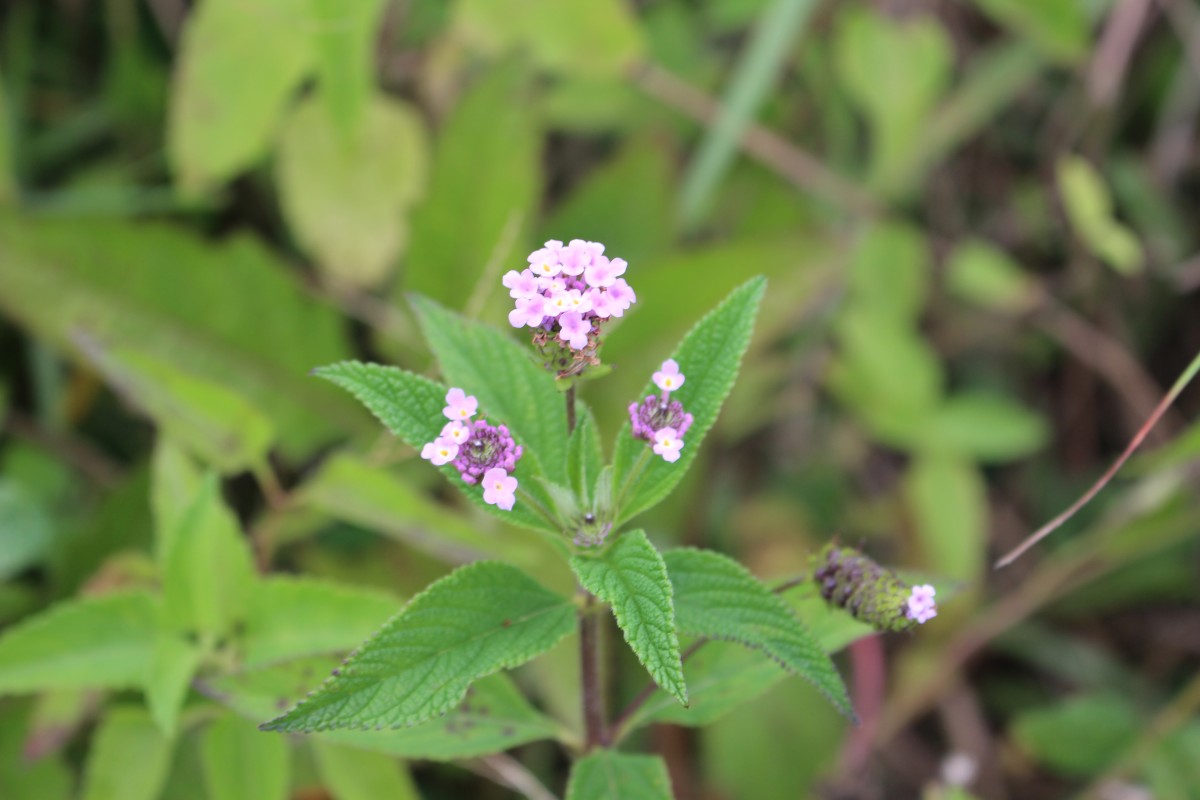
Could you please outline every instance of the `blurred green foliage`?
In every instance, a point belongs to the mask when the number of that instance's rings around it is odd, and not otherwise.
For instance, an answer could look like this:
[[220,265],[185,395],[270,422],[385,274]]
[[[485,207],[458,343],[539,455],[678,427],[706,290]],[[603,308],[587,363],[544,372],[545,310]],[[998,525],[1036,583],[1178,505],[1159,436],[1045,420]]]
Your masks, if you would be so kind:
[[[686,665],[721,686],[688,711],[652,699],[631,726],[634,745],[665,754],[679,797],[1061,797],[1130,784],[1171,800],[1200,798],[1196,665],[1198,403],[1186,395],[1150,441],[1162,445],[1041,550],[1000,574],[988,562],[1062,507],[1103,470],[1200,345],[1195,219],[1200,13],[1184,0],[894,0],[519,0],[105,0],[16,0],[0,13],[0,795],[17,800],[128,798],[446,797],[507,795],[445,762],[521,745],[492,777],[519,762],[556,796],[570,796],[563,769],[536,741],[578,735],[573,639],[516,673],[478,682],[475,703],[418,728],[292,740],[258,733],[248,720],[276,715],[424,584],[482,556],[517,564],[558,593],[575,581],[544,540],[446,494],[437,476],[312,368],[355,357],[425,372],[438,354],[449,379],[535,370],[515,343],[487,364],[457,364],[443,356],[486,324],[504,326],[509,300],[498,278],[546,238],[600,240],[626,260],[639,305],[606,336],[611,375],[582,387],[600,443],[611,443],[648,376],[699,316],[754,274],[769,284],[740,380],[677,494],[637,518],[653,541],[720,548],[771,580],[803,574],[809,554],[836,536],[956,591],[922,633],[840,656],[863,727],[851,729],[805,685],[770,664],[748,674],[742,649],[714,643]],[[831,651],[864,633],[802,592],[785,594]],[[597,460],[547,416],[538,442],[584,472]],[[613,694],[627,700],[646,682],[639,664],[612,659]],[[646,762],[591,763],[573,792],[606,771],[661,777]],[[975,769],[962,783],[949,757],[962,755]]]

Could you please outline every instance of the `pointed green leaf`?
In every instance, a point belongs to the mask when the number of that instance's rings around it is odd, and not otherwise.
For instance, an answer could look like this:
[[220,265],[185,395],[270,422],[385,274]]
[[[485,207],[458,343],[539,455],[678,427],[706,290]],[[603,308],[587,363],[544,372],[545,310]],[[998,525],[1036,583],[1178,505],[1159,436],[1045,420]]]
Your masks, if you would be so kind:
[[690,549],[666,552],[664,559],[674,588],[677,626],[681,633],[707,638],[733,641],[762,652],[789,671],[810,681],[843,713],[850,717],[854,715],[845,687],[833,663],[818,642],[782,599],[757,580],[739,563],[716,552]]
[[201,651],[196,645],[171,630],[161,630],[156,640],[152,660],[149,666],[145,689],[147,703],[153,720],[163,734],[169,737],[175,734],[178,717],[192,679],[195,675],[201,661]]
[[165,569],[167,555],[173,547],[175,538],[182,528],[191,506],[199,494],[203,484],[203,473],[191,457],[166,436],[161,436],[156,440],[152,461],[152,481],[150,497],[151,510],[154,518],[155,550],[160,569]]
[[31,692],[44,689],[98,687],[115,688],[140,687],[144,682],[147,665],[153,656],[157,625],[155,600],[145,592],[127,592],[67,601],[8,629],[0,639],[0,694]]
[[590,506],[597,481],[604,466],[602,448],[594,416],[589,408],[581,403],[577,403],[577,426],[569,438],[567,448],[567,474],[573,489],[586,506]]
[[446,382],[478,397],[482,407],[510,428],[515,438],[528,448],[522,459],[532,458],[540,464],[543,473],[552,478],[561,474],[566,462],[567,434],[564,398],[555,386],[554,375],[534,361],[531,346],[518,344],[512,337],[488,325],[468,319],[449,311],[427,298],[413,297],[411,302],[418,315],[423,333],[437,359]]
[[500,266],[525,257],[516,251],[523,243],[522,231],[528,229],[538,210],[541,187],[541,135],[532,106],[527,72],[522,64],[488,68],[483,78],[469,89],[439,132],[427,200],[412,215],[413,234],[406,262],[405,280],[397,285],[401,291],[415,291],[448,305],[461,308],[480,279],[495,280],[494,291],[500,291],[499,270],[493,277],[481,274],[489,262]]
[[424,189],[427,155],[426,137],[419,114],[407,104],[377,96],[365,106],[363,118],[349,141],[340,136],[336,121],[322,104],[323,96],[311,96],[290,114],[280,145],[277,172],[285,218],[308,253],[313,256],[331,284],[345,288],[373,288],[388,277],[408,237],[407,211]]
[[216,476],[208,475],[181,522],[181,527],[171,539],[171,547],[165,558],[163,590],[167,621],[177,631],[223,636],[231,632],[236,624],[244,619],[255,577],[249,546],[234,515],[222,501]]
[[[311,735],[320,740],[402,757],[441,760],[468,758],[503,751],[532,741],[553,738],[557,731],[555,723],[532,707],[506,675],[499,673],[480,679],[468,689],[465,699],[458,707],[439,717],[412,727],[393,730],[334,730]],[[222,702],[250,718],[261,719],[303,699],[315,676],[328,672],[339,662],[328,658],[314,658],[214,679],[210,685]]]
[[[429,379],[392,367],[348,361],[315,369],[312,373],[342,387],[359,399],[390,431],[418,450],[438,436],[445,423],[442,410],[445,406],[446,387]],[[440,471],[477,506],[505,521],[556,534],[560,532],[559,527],[538,514],[520,496],[511,511],[504,511],[483,502],[481,489],[465,485],[452,465],[445,465]],[[520,489],[530,493],[548,509],[551,503],[537,483],[538,468],[533,458],[527,465],[523,458],[515,473],[521,482]]]
[[396,611],[400,604],[397,599],[381,591],[341,585],[312,578],[272,577],[255,586],[246,623],[243,656],[244,664],[250,667],[285,661],[305,656],[348,651],[379,629]]
[[[193,191],[206,189],[253,165],[267,150],[282,110],[313,62],[311,41],[303,23],[309,21],[300,0],[206,0],[187,21],[182,35],[168,128],[168,155],[180,183]],[[245,68],[250,62],[258,65],[252,71]]]
[[283,738],[264,735],[250,722],[234,715],[227,715],[214,722],[203,732],[200,747],[205,782],[210,800],[285,800],[288,792],[289,774],[289,758],[287,742]]
[[578,761],[573,767],[565,800],[672,800],[673,796],[670,781],[665,764],[660,757],[654,756],[624,754],[609,750],[600,750]]
[[97,730],[90,749],[84,777],[83,800],[156,800],[166,781],[172,753],[171,741],[155,724],[146,712],[139,708],[119,707],[109,710]]
[[324,786],[338,800],[420,800],[420,796],[406,768],[394,758],[385,755],[317,740],[313,744],[317,767]]
[[568,600],[550,592],[513,567],[495,562],[478,562],[459,569],[428,587],[361,647],[323,685],[291,711],[264,724],[262,729],[284,732],[329,730],[339,728],[400,727],[417,724],[456,707],[473,681],[500,670],[517,666],[552,646],[575,627],[575,608]]
[[[618,435],[614,456],[614,515],[618,524],[657,504],[677,485],[694,459],[704,436],[712,426],[728,393],[732,388],[743,356],[749,344],[759,303],[765,290],[765,279],[753,278],[735,290],[689,332],[671,356],[678,362],[687,381],[673,396],[694,418],[679,460],[672,464],[652,454],[649,443],[632,438],[630,425],[626,422]],[[649,381],[639,396],[643,398],[659,390]]]
[[642,531],[636,530],[622,534],[598,556],[578,555],[571,558],[570,564],[583,587],[611,605],[626,640],[658,685],[671,693],[684,706],[688,701],[675,625],[671,583],[662,557]]

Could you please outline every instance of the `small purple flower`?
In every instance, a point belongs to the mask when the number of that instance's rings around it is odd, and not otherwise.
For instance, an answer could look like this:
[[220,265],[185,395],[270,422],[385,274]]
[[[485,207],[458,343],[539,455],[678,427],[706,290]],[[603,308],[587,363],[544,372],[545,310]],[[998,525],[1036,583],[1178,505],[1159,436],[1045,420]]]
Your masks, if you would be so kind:
[[448,405],[443,409],[443,413],[449,420],[466,420],[474,416],[478,407],[478,402],[476,398],[468,395],[460,388],[451,388],[445,398]]
[[534,327],[540,325],[548,313],[546,300],[540,294],[516,299],[516,308],[509,312],[508,318],[511,325],[518,328],[527,326]]
[[588,290],[588,294],[591,304],[591,310],[597,318],[607,318],[621,315],[622,311],[616,303],[614,303],[610,294],[602,289],[593,288]]
[[619,277],[625,273],[627,266],[627,262],[620,258],[609,259],[600,255],[584,272],[584,277],[587,284],[592,287],[599,288],[606,288],[612,286]]
[[665,400],[659,396],[649,395],[640,403],[631,403],[629,408],[633,437],[649,442],[654,441],[655,432],[669,427],[676,431],[676,436],[682,438],[693,423],[692,415],[686,412],[678,400]]
[[559,335],[560,340],[565,341],[573,350],[582,350],[587,347],[592,326],[590,320],[585,318],[581,313],[574,311],[567,311],[559,316],[558,323],[561,329]]
[[440,437],[460,446],[467,441],[470,436],[470,427],[462,422],[457,420],[448,423],[444,426],[440,434]]
[[513,471],[522,454],[522,447],[516,444],[505,425],[493,426],[483,419],[473,422],[470,436],[466,443],[460,447],[457,457],[453,463],[466,483],[476,484],[490,468],[500,467],[509,473]]
[[636,300],[636,295],[627,282],[622,278],[618,278],[606,290],[617,312],[611,316],[618,317],[622,316],[624,311],[628,309]]
[[436,467],[452,462],[459,452],[459,445],[452,441],[443,437],[439,437],[434,442],[425,444],[421,453],[421,458],[431,461]]
[[505,469],[497,467],[488,470],[483,477],[483,498],[486,503],[497,506],[503,510],[511,510],[515,501],[514,493],[518,484],[517,479],[508,475]]
[[926,584],[912,587],[911,593],[907,600],[906,607],[906,616],[920,624],[923,624],[937,615],[937,610],[934,598],[936,591],[932,585]]
[[669,393],[676,390],[684,384],[685,380],[685,376],[679,372],[679,367],[677,363],[674,359],[668,359],[662,363],[661,369],[653,374],[653,382],[665,393]]
[[556,240],[546,241],[546,246],[530,254],[528,262],[533,273],[540,277],[552,277],[559,274],[561,270],[561,265],[559,259],[562,248],[560,242]]
[[666,427],[654,433],[654,441],[653,452],[663,457],[665,461],[673,463],[680,458],[680,451],[684,443],[674,428]]
[[567,247],[563,249],[560,259],[563,274],[570,276],[577,276],[583,273],[591,264],[596,255],[603,252],[604,246],[599,244],[576,239],[571,241]]
[[529,268],[518,273],[516,270],[511,270],[502,277],[502,284],[510,290],[510,297],[517,299],[533,297],[539,295],[540,287],[539,279]]

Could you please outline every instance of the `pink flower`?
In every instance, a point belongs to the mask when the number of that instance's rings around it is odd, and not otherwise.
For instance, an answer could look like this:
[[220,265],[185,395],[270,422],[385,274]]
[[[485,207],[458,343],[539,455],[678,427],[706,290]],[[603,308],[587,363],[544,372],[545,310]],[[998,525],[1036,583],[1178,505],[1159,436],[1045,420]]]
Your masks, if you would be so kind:
[[518,483],[516,478],[511,476],[502,468],[496,467],[488,470],[483,477],[482,484],[484,489],[483,498],[486,503],[496,506],[503,510],[511,510],[515,501],[515,493]]
[[534,274],[541,277],[551,277],[561,272],[560,256],[562,249],[562,243],[557,240],[546,241],[546,246],[530,254],[528,261]]
[[544,293],[546,297],[551,297],[559,293],[566,291],[566,277],[562,275],[545,278],[538,278],[538,285],[540,290]]
[[554,293],[547,303],[547,316],[557,316],[569,311],[574,311],[582,314],[591,310],[591,297],[575,289]]
[[608,292],[601,289],[594,288],[587,291],[591,302],[591,310],[597,317],[604,318],[608,318],[621,313],[620,309],[616,306]]
[[676,430],[670,426],[657,431],[654,435],[653,453],[660,455],[668,462],[676,462],[680,456],[680,451],[684,443],[682,439],[678,437]]
[[511,325],[517,328],[528,326],[535,327],[540,324],[547,314],[546,303],[545,299],[540,295],[535,295],[528,297],[521,297],[516,300],[516,308],[509,312],[508,318]]
[[617,311],[611,316],[620,317],[636,300],[636,296],[632,289],[623,278],[617,278],[606,290],[612,302],[612,307]]
[[906,616],[922,624],[938,615],[934,598],[936,591],[932,585],[925,584],[912,587],[911,593],[907,601]]
[[574,311],[566,311],[558,319],[561,330],[559,336],[561,340],[567,342],[573,350],[582,350],[587,347],[592,321],[584,319],[581,313]]
[[443,409],[443,413],[449,420],[463,420],[470,419],[476,412],[478,408],[478,402],[476,398],[468,395],[460,388],[451,388],[445,398],[448,405]]
[[425,444],[421,453],[421,458],[431,461],[436,467],[449,463],[455,459],[458,454],[459,446],[452,441],[443,437],[439,437],[434,442]]
[[460,447],[470,436],[471,432],[470,428],[462,422],[457,420],[448,423],[444,426],[440,434],[440,438],[447,440]]
[[510,298],[527,298],[539,294],[540,287],[538,279],[531,270],[527,269],[519,273],[512,269],[503,276],[502,283],[505,287],[510,289]]
[[685,383],[685,376],[679,372],[679,368],[677,362],[673,359],[669,359],[663,362],[661,370],[653,374],[653,381],[662,391],[667,392],[675,391]]
[[626,271],[627,263],[624,259],[617,258],[610,260],[603,256],[598,256],[584,272],[584,278],[589,286],[600,288],[610,287]]

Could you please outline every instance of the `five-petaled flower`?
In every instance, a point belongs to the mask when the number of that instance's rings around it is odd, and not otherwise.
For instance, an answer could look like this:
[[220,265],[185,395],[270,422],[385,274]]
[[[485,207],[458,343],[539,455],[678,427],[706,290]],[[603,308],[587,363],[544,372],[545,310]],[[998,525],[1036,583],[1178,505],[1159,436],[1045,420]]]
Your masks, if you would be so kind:
[[675,429],[670,427],[666,427],[657,431],[654,436],[653,452],[663,457],[666,462],[674,462],[679,459],[683,441],[679,438]]
[[511,510],[515,500],[514,494],[518,483],[516,478],[509,476],[504,469],[497,467],[488,470],[483,477],[483,499],[488,503],[496,506],[504,510]]
[[460,388],[452,388],[446,395],[447,406],[443,409],[443,413],[449,420],[463,420],[470,419],[477,412],[478,402],[476,398],[468,395]]

